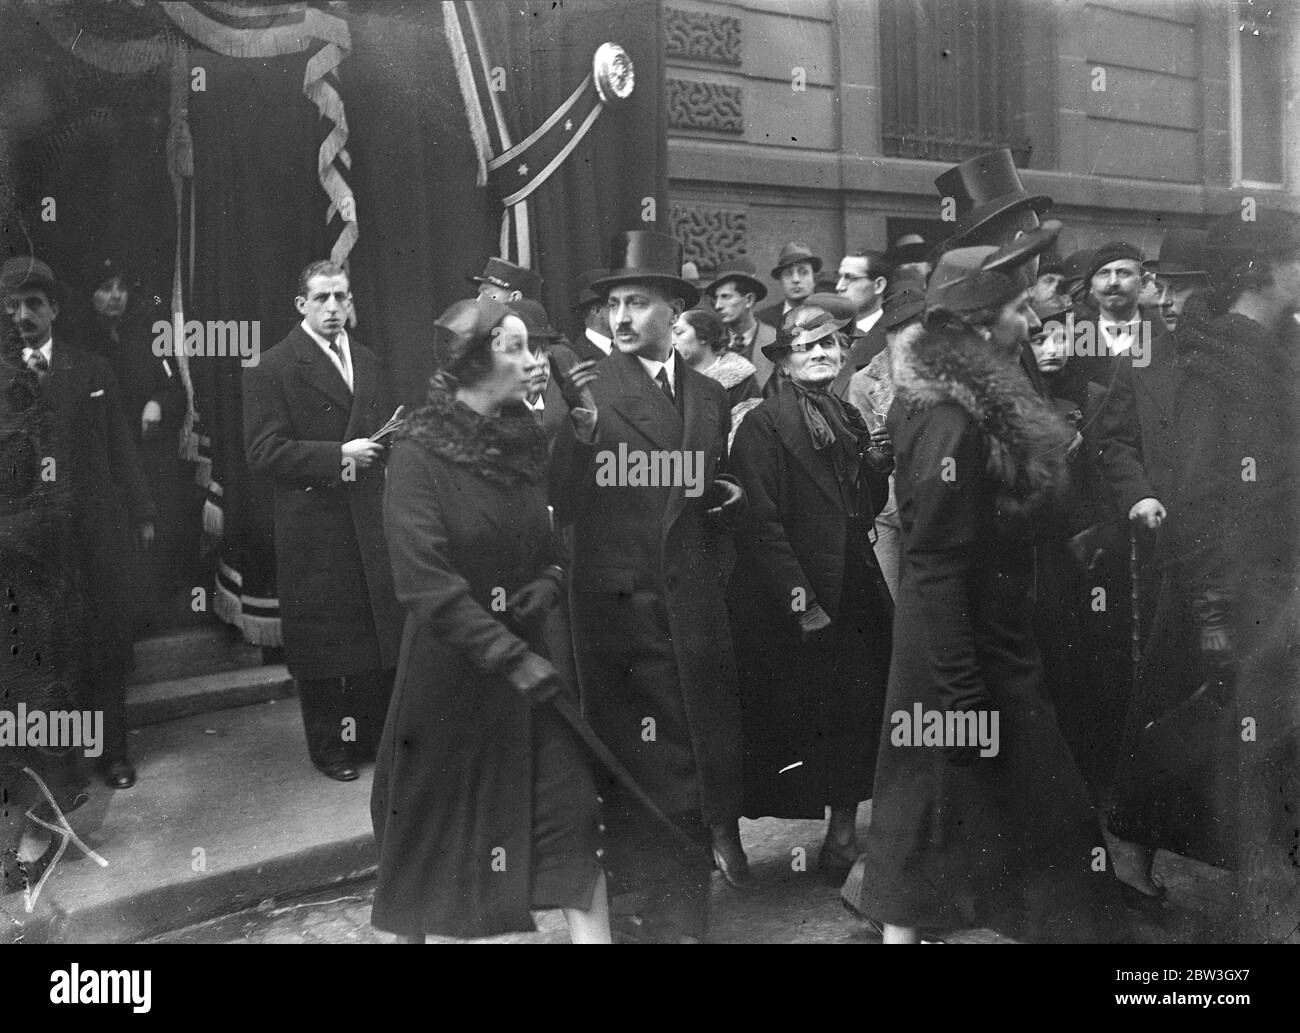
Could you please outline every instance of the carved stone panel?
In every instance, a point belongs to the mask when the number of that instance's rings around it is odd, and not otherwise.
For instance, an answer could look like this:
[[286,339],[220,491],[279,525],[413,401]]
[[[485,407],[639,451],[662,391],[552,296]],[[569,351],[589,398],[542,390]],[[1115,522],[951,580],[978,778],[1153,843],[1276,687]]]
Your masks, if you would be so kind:
[[683,244],[684,260],[696,262],[702,275],[710,273],[725,261],[743,257],[746,253],[747,215],[746,210],[691,203],[674,203],[671,210],[671,224],[673,236]]
[[667,56],[736,67],[741,64],[741,20],[731,16],[689,11],[666,6],[664,13]]
[[669,78],[666,82],[667,94],[668,128],[706,130],[715,132],[741,134],[744,129],[742,88],[739,86],[683,79]]

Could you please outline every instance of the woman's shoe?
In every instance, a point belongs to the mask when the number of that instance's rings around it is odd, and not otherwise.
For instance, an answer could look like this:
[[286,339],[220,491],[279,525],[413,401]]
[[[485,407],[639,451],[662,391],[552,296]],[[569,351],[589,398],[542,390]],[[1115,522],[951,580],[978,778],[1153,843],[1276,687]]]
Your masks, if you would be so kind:
[[855,840],[845,844],[837,844],[828,839],[823,842],[819,855],[818,867],[828,882],[837,886],[842,886],[858,859],[860,850]]
[[715,864],[729,885],[736,889],[747,888],[752,878],[745,853],[739,835],[738,829],[734,823],[713,826],[711,832],[713,857]]

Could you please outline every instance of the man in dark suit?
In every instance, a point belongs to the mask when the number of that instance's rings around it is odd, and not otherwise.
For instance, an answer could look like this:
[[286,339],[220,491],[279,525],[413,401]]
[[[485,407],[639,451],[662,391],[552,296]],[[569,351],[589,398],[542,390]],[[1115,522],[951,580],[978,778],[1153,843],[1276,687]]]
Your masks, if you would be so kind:
[[[611,273],[593,286],[606,295],[616,351],[596,366],[599,376],[592,389],[598,412],[592,444],[581,444],[571,431],[560,434],[554,467],[557,518],[574,526],[572,594],[576,654],[585,710],[596,731],[647,792],[699,845],[683,851],[617,786],[605,790],[610,872],[619,885],[646,893],[640,935],[666,942],[696,942],[707,934],[711,827],[734,825],[741,808],[740,734],[735,667],[725,608],[724,575],[731,523],[744,506],[744,494],[736,481],[723,473],[730,416],[726,392],[718,383],[687,367],[671,346],[671,326],[684,308],[698,301],[698,290],[681,277],[681,247],[673,238],[649,231],[634,231],[615,238]],[[640,477],[637,464],[643,461],[680,476]]]
[[720,264],[714,278],[704,290],[714,299],[714,307],[729,333],[728,349],[741,355],[753,365],[755,382],[765,396],[770,393],[769,386],[773,381],[775,366],[762,350],[776,341],[776,332],[772,327],[756,320],[753,309],[766,295],[767,289],[757,277],[753,264],[743,258]]
[[[73,489],[78,560],[85,579],[88,606],[81,632],[80,693],[86,708],[104,713],[104,741],[98,765],[108,785],[119,790],[131,787],[137,776],[128,756],[125,714],[125,679],[132,662],[132,632],[129,560],[133,527],[137,544],[146,549],[154,539],[154,508],[122,405],[122,391],[105,359],[53,338],[53,326],[67,291],[45,263],[33,258],[14,258],[0,266],[0,284],[17,359],[33,369],[48,389],[55,416],[55,441],[61,453],[51,474],[57,478],[69,476]],[[59,461],[68,463],[67,472],[59,468]]]
[[811,251],[807,245],[801,242],[787,242],[782,248],[770,274],[781,286],[784,298],[755,312],[757,321],[779,330],[786,314],[813,293],[817,277],[822,268],[822,259]]
[[610,354],[613,349],[608,316],[604,297],[593,291],[591,284],[607,274],[607,269],[593,269],[586,271],[579,276],[571,309],[573,320],[571,325],[572,341],[571,348],[579,361],[594,359],[599,360]]
[[244,432],[249,471],[274,481],[277,572],[286,662],[298,685],[309,754],[323,774],[343,782],[358,778],[357,762],[372,759],[382,728],[396,664],[402,619],[395,597],[382,519],[384,445],[368,438],[389,418],[388,391],[381,365],[374,353],[349,338],[344,325],[351,301],[347,272],[327,261],[309,264],[300,275],[296,307],[305,319],[244,374]]

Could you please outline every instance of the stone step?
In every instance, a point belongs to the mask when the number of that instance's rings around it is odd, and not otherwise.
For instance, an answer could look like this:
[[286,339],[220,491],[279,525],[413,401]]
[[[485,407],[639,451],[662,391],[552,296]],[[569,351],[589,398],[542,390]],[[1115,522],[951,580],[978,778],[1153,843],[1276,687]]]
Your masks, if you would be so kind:
[[368,804],[372,774],[368,766],[357,781],[343,784],[323,777],[307,758],[297,700],[271,701],[148,725],[131,733],[132,753],[140,778],[133,789],[114,792],[96,781],[88,790],[89,798],[68,817],[75,832],[109,864],[102,868],[70,843],[42,889],[32,914],[26,913],[22,892],[0,896],[0,942],[122,943],[136,941],[211,918],[365,876],[376,864]]
[[201,675],[261,666],[263,662],[262,649],[244,641],[237,630],[208,616],[205,626],[176,631],[139,641],[134,645],[135,667],[128,679],[128,685],[170,681]]
[[127,690],[127,724],[131,729],[225,709],[289,698],[295,694],[293,680],[283,664],[236,669],[172,680],[130,685]]

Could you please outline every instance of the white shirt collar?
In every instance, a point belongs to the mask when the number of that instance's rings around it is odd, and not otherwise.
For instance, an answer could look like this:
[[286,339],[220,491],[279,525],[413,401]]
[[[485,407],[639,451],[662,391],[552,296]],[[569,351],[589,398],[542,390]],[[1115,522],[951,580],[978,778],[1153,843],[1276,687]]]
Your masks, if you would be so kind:
[[52,363],[52,336],[46,338],[45,342],[36,349],[25,346],[22,353],[24,362],[27,362],[34,353],[38,351],[42,354],[47,364]]
[[1137,326],[1140,316],[1140,312],[1130,319],[1123,321],[1115,321],[1103,315],[1099,317],[1098,324],[1109,355],[1125,354],[1130,350],[1135,339]]
[[676,354],[675,349],[670,349],[667,359],[663,362],[643,357],[639,355],[637,357],[652,380],[657,380],[660,369],[664,369],[670,385],[676,392],[675,363]]
[[602,334],[588,327],[585,331],[586,337],[598,348],[607,355],[611,354],[612,350],[612,338]]
[[305,320],[299,326],[315,341],[338,371],[343,378],[350,390],[354,389],[353,369],[350,354],[350,350],[346,329],[341,330],[335,342],[339,347],[342,359],[335,355],[328,340],[313,330]]
[[856,322],[856,326],[859,331],[864,334],[870,331],[882,316],[883,312],[883,308],[877,308],[873,313],[859,317]]
[[545,405],[545,390],[537,398],[536,402],[529,402],[525,396],[524,402],[525,406],[531,411],[544,411]]

